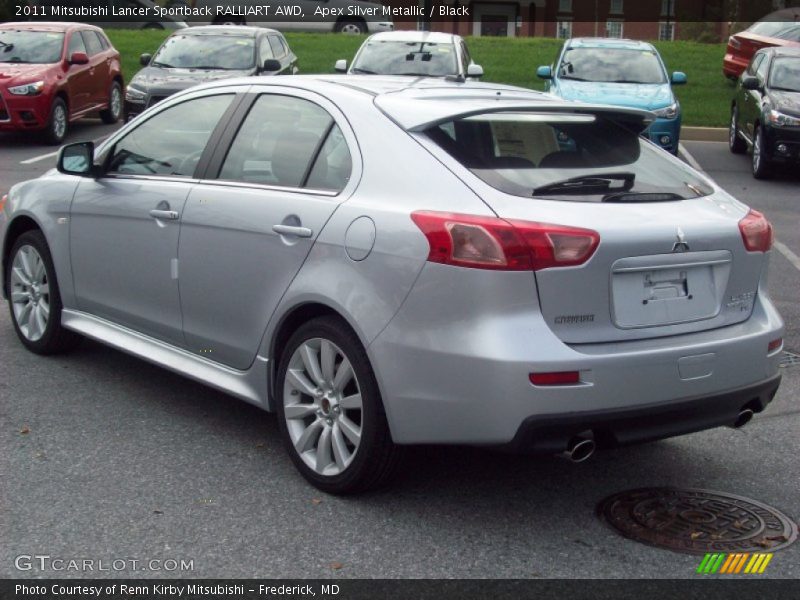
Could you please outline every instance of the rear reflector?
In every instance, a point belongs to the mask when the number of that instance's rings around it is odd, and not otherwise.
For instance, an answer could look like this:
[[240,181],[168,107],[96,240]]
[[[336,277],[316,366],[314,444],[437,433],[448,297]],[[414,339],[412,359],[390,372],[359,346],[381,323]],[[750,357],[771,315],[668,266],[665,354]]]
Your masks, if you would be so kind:
[[428,261],[471,268],[522,271],[579,265],[588,261],[597,248],[600,238],[598,233],[592,230],[541,223],[462,214],[427,211],[417,211],[411,214],[411,218],[427,238],[430,248]]
[[579,371],[570,371],[568,372],[557,372],[535,373],[530,373],[529,378],[531,383],[538,386],[546,386],[569,385],[580,383],[580,375]]
[[753,252],[766,252],[771,249],[773,242],[773,227],[761,212],[751,209],[745,217],[739,221],[739,227],[744,244],[747,250]]
[[782,338],[778,338],[769,342],[768,347],[768,354],[770,354],[777,350],[781,348],[783,344],[783,342]]

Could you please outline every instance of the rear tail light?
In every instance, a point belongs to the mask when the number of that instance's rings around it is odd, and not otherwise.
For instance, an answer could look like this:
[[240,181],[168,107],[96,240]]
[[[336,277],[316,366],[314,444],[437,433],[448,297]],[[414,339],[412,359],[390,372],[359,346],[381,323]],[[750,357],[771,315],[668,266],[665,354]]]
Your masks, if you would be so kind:
[[521,271],[580,265],[588,261],[597,248],[600,238],[598,233],[592,230],[526,221],[506,220],[501,218],[428,211],[417,211],[411,214],[411,218],[427,238],[430,246],[428,261],[471,268]]
[[555,372],[533,373],[529,373],[529,379],[532,384],[539,386],[573,385],[580,383],[580,375],[579,371],[569,371],[567,372]]
[[758,211],[751,209],[745,217],[739,221],[739,227],[744,244],[747,250],[753,252],[766,252],[771,249],[773,242],[773,227],[763,214]]
[[0,198],[0,211],[1,213],[4,209],[5,205],[7,201],[8,195],[6,194]]
[[770,341],[768,345],[768,354],[771,354],[781,348],[783,344],[782,338],[777,338],[777,339]]
[[739,39],[734,36],[730,36],[728,41],[728,45],[732,48],[736,50],[740,49],[742,44],[741,43]]

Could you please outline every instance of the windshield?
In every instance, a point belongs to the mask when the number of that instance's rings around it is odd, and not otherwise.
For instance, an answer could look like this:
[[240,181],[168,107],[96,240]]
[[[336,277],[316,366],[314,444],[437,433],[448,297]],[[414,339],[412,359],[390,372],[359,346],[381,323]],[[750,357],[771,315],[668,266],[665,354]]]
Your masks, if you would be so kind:
[[769,82],[769,87],[776,89],[788,90],[789,91],[800,92],[800,58],[777,58],[774,62],[771,71]]
[[622,121],[599,115],[584,114],[510,113],[484,114],[448,122],[428,129],[424,133],[474,174],[493,187],[506,193],[527,198],[544,198],[571,201],[594,202],[644,202],[689,199],[709,194],[714,191],[688,168],[669,160],[664,151],[639,136],[636,129]]
[[168,38],[152,59],[151,65],[171,68],[239,70],[252,69],[255,65],[255,46],[254,39],[239,36],[223,35],[176,35]]
[[571,48],[566,50],[559,67],[559,77],[563,79],[572,79],[582,81],[657,84],[666,83],[665,73],[657,53],[652,50],[640,50],[594,47],[596,48]]
[[13,63],[28,63],[45,64],[58,62],[61,58],[64,37],[64,33],[58,32],[7,30],[0,30],[0,62]]
[[440,77],[458,74],[455,46],[451,43],[411,42],[393,41],[368,41],[359,53],[352,67],[353,73],[392,75],[415,75]]

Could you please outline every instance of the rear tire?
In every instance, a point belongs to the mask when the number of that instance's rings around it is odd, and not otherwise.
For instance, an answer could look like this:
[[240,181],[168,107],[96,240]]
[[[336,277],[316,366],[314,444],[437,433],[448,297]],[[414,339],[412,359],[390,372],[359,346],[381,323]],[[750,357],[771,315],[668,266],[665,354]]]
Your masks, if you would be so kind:
[[13,326],[20,340],[26,348],[35,353],[45,355],[65,352],[73,348],[82,339],[79,335],[62,327],[61,316],[63,307],[51,255],[44,235],[38,230],[31,230],[20,235],[13,245],[7,261],[6,286],[9,296],[9,307]]
[[395,472],[401,456],[401,449],[392,442],[376,379],[364,349],[356,335],[338,319],[322,316],[305,323],[290,337],[281,357],[276,379],[275,400],[280,432],[294,465],[309,482],[322,491],[333,494],[351,494],[375,488],[387,482]]
[[341,21],[336,24],[335,28],[335,32],[355,35],[368,33],[366,25],[363,21]]
[[744,154],[747,148],[746,142],[740,137],[738,129],[738,108],[734,106],[731,113],[731,120],[729,126],[729,148],[732,153],[737,154]]
[[761,126],[756,125],[752,153],[752,173],[755,179],[765,179],[769,177],[770,173],[770,166],[768,158],[765,153],[765,144]]
[[122,88],[118,82],[114,81],[109,92],[109,101],[108,108],[100,112],[101,120],[106,124],[114,124],[121,118],[123,110]]
[[53,102],[47,127],[45,131],[45,139],[49,144],[56,145],[60,145],[65,138],[67,133],[69,116],[66,104],[63,99],[56,97]]

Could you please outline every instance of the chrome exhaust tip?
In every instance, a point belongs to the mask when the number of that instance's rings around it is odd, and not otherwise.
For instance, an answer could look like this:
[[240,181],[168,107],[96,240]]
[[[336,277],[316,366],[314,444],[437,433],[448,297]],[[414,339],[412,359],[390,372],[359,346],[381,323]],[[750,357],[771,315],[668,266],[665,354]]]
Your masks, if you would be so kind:
[[569,442],[567,450],[564,451],[561,456],[572,462],[577,463],[583,462],[589,459],[593,454],[596,448],[596,445],[593,439],[584,437],[576,437]]
[[750,409],[744,409],[740,411],[731,427],[735,429],[738,429],[750,422],[754,415],[754,412]]

